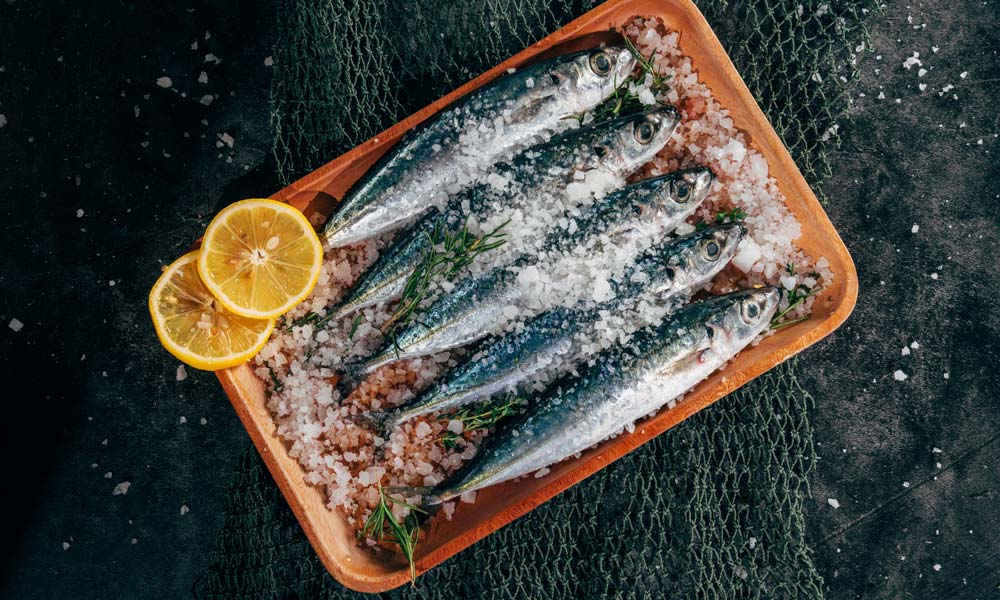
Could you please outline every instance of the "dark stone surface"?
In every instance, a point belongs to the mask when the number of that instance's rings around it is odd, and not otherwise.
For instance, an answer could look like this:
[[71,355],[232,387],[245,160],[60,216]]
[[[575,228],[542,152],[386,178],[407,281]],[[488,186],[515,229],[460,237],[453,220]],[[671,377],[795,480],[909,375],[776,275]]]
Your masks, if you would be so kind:
[[[0,361],[10,382],[2,444],[7,463],[2,496],[12,509],[5,525],[0,593],[8,597],[182,597],[207,563],[222,516],[225,485],[248,439],[212,375],[189,370],[186,380],[176,381],[177,362],[158,348],[146,314],[145,297],[162,264],[184,251],[220,206],[237,198],[270,193],[276,186],[267,157],[270,144],[266,95],[272,14],[269,2],[202,2],[192,8],[150,3],[56,3],[0,2],[0,112],[8,121],[0,131],[0,186],[5,248],[0,260]],[[1000,87],[1000,9],[993,0],[960,4],[938,1],[915,6],[897,2],[869,21],[880,60],[864,57],[851,120],[840,129],[845,143],[834,158],[828,210],[856,259],[862,291],[857,310],[845,327],[801,356],[799,374],[816,398],[815,422],[820,458],[813,485],[815,502],[808,518],[816,559],[831,598],[982,598],[995,596],[1000,570],[997,425],[1000,421],[996,255],[1000,206],[996,97]],[[901,65],[916,50],[927,73]],[[223,131],[235,137],[234,148],[216,146]],[[126,495],[111,495],[123,480],[132,483]],[[19,333],[7,327],[13,317],[25,324]],[[921,345],[905,357],[900,349],[914,341]],[[892,378],[897,368],[910,376],[901,383]],[[170,89],[155,84],[164,75],[173,80]]]
[[[0,256],[0,363],[13,387],[7,388],[2,443],[5,464],[2,496],[11,509],[1,537],[4,555],[0,586],[10,598],[170,598],[187,596],[194,578],[207,564],[223,514],[223,493],[247,438],[213,375],[192,370],[184,381],[175,380],[178,362],[159,348],[146,311],[146,296],[162,265],[185,251],[225,200],[243,193],[230,188],[263,160],[270,148],[265,57],[269,54],[273,7],[266,2],[201,2],[190,5],[171,3],[2,1],[0,7],[0,112],[8,121],[0,131],[0,177],[5,251]],[[223,131],[235,138],[234,148],[216,146]],[[116,484],[131,482],[127,495],[111,495]],[[13,317],[25,324],[18,333],[7,326]],[[171,88],[157,86],[158,77],[171,77]],[[257,193],[267,195],[276,185],[269,181]],[[210,52],[222,62],[205,61]]]
[[[826,582],[829,598],[995,598],[1000,580],[1000,440],[997,433],[1000,422],[1000,313],[997,263],[1000,234],[1000,128],[996,100],[1000,85],[1000,4],[993,2],[928,2],[917,4],[890,2],[886,11],[869,19],[876,55],[863,61],[851,119],[842,127],[843,145],[832,161],[834,176],[827,185],[828,211],[857,263],[861,289],[857,308],[845,327],[801,356],[799,375],[816,399],[814,418],[820,460],[813,481],[814,505],[807,517],[818,567]],[[922,65],[902,66],[916,52]],[[909,376],[902,383],[892,377],[897,368]],[[920,346],[905,357],[901,351],[914,341]],[[841,504],[837,510],[827,502],[831,497]]]

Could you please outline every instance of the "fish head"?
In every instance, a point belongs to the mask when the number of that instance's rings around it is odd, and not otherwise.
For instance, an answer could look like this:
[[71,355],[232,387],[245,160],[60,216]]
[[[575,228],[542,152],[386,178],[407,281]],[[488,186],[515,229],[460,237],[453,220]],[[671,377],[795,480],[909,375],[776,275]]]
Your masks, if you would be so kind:
[[622,83],[626,81],[636,65],[636,60],[632,53],[624,46],[606,46],[569,55],[555,64],[541,80],[542,86],[538,93],[545,94],[549,93],[570,103],[569,112],[579,113],[592,109],[613,93]]
[[665,145],[680,119],[679,114],[673,107],[666,106],[633,114],[594,126],[602,134],[592,147],[594,158],[594,166],[620,176],[626,176],[653,158]]
[[730,223],[709,228],[654,247],[638,263],[648,278],[647,289],[661,299],[665,299],[679,292],[699,288],[709,282],[732,258],[746,230],[741,224]]
[[741,348],[767,328],[778,306],[781,295],[779,288],[771,286],[765,286],[757,288],[744,290],[715,297],[702,303],[709,309],[709,315],[705,324],[711,334],[712,345],[720,349],[729,348]]
[[650,231],[667,233],[666,229],[689,216],[703,201],[715,177],[707,167],[696,167],[670,173],[641,181],[632,185],[640,192],[634,206],[643,223],[650,227]]

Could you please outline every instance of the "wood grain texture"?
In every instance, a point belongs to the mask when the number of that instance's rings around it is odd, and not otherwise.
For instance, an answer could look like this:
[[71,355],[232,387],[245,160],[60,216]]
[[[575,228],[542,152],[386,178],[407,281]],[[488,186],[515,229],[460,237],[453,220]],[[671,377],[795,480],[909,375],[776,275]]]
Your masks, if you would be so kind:
[[[770,175],[776,179],[789,208],[802,225],[802,237],[795,242],[809,257],[826,257],[836,277],[816,299],[811,320],[782,330],[741,354],[728,368],[703,381],[678,405],[638,424],[633,433],[612,439],[576,459],[555,465],[548,476],[503,484],[481,491],[475,505],[461,505],[451,521],[436,518],[418,547],[416,566],[419,573],[427,570],[558,494],[832,332],[846,319],[855,305],[858,288],[856,271],[848,251],[769,122],[759,108],[703,16],[689,0],[613,0],[602,5],[444,97],[273,195],[308,213],[327,210],[383,154],[408,131],[464,95],[502,75],[508,69],[614,37],[613,31],[637,16],[660,17],[669,29],[680,31],[680,48],[690,57],[697,72],[752,145],[768,159]],[[247,365],[216,373],[237,413],[323,563],[337,580],[351,589],[368,592],[385,591],[405,583],[410,576],[402,561],[383,562],[356,544],[351,527],[339,513],[326,509],[323,491],[304,483],[304,472],[295,459],[289,456],[266,407],[263,384]]]

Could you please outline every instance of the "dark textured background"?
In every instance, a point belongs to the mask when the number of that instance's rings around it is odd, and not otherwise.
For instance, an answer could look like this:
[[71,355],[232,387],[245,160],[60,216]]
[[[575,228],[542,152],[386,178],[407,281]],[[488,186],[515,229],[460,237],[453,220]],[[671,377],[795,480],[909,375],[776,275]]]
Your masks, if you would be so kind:
[[[177,362],[157,347],[146,313],[145,296],[161,265],[184,251],[219,207],[241,197],[268,194],[277,188],[267,154],[270,146],[266,94],[273,15],[271,2],[202,2],[193,7],[119,2],[68,4],[2,0],[0,12],[0,182],[5,250],[0,256],[0,361],[9,382],[3,444],[7,458],[2,497],[9,506],[0,592],[10,597],[182,597],[207,564],[221,519],[224,488],[248,439],[212,375],[191,371],[185,381],[176,381]],[[817,400],[814,420],[820,457],[807,525],[829,598],[995,598],[1000,572],[997,427],[1000,423],[997,256],[1000,214],[999,121],[994,97],[1000,89],[1000,5],[984,2],[893,3],[869,21],[876,52],[865,60],[827,187],[828,211],[856,259],[862,288],[857,311],[842,329],[801,356],[798,375]],[[926,74],[901,64],[918,51]],[[216,146],[222,132],[234,136],[234,148]],[[121,481],[132,482],[127,495],[111,495]],[[26,324],[18,333],[6,326],[13,317]],[[171,90],[155,85],[161,75],[172,78]],[[900,350],[915,340],[921,346],[905,357]],[[910,375],[903,383],[892,379],[897,368]]]

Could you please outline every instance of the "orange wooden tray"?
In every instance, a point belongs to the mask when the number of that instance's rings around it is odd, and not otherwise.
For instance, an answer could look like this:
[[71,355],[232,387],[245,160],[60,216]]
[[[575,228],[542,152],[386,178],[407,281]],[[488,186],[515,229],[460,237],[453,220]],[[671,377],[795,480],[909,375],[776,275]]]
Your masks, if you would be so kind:
[[[318,210],[328,211],[342,194],[405,133],[460,97],[502,75],[507,69],[573,50],[596,46],[601,41],[617,38],[611,32],[636,16],[660,17],[669,29],[680,32],[680,46],[700,76],[752,145],[767,158],[770,171],[802,228],[802,237],[795,243],[810,257],[826,256],[835,279],[816,299],[811,320],[782,330],[740,354],[732,365],[701,383],[677,406],[638,424],[633,434],[619,436],[583,454],[580,458],[555,465],[550,474],[540,479],[530,478],[482,490],[474,505],[460,505],[451,521],[436,518],[417,548],[416,571],[426,571],[580,481],[829,334],[847,318],[855,305],[858,288],[856,271],[848,251],[783,144],[753,98],[703,16],[689,0],[611,0],[444,97],[275,194],[273,198],[288,202],[309,214]],[[403,560],[385,560],[360,547],[343,515],[326,508],[323,490],[304,483],[304,472],[295,459],[289,456],[265,405],[265,386],[246,365],[216,373],[227,395],[321,560],[336,579],[349,588],[370,593],[387,590],[408,582],[409,574]]]

